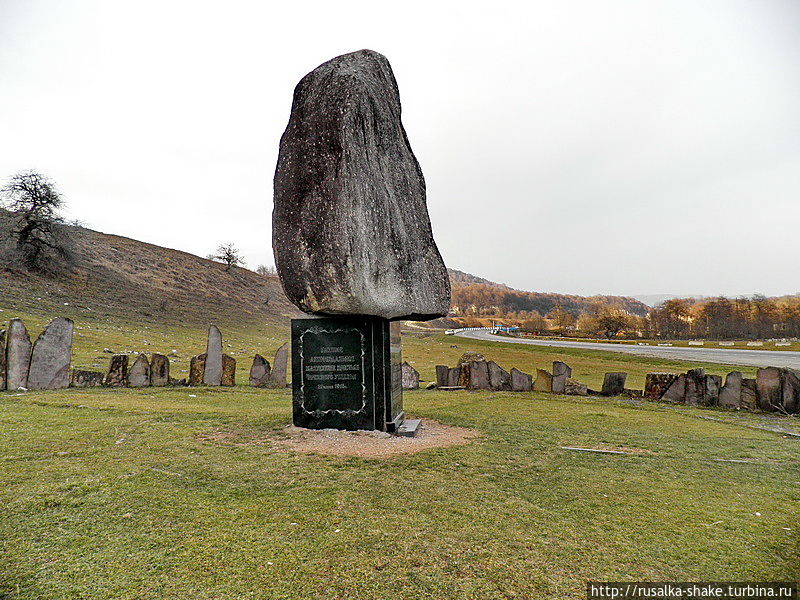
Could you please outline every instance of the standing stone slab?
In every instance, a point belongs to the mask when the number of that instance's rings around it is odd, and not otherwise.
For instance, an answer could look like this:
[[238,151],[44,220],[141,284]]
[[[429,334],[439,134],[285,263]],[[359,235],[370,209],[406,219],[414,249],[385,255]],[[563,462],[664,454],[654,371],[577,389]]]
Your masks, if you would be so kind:
[[70,385],[77,388],[96,387],[102,386],[104,382],[104,373],[101,372],[73,369],[71,378]]
[[194,356],[190,359],[189,380],[189,386],[199,386],[204,384],[204,378],[206,359],[206,354],[204,353],[199,355]]
[[782,369],[782,404],[784,411],[790,414],[794,414],[800,411],[800,371],[788,368]]
[[622,394],[624,392],[627,373],[621,372],[605,373],[601,393],[602,395],[611,396]]
[[455,367],[449,369],[448,374],[448,387],[457,387],[460,385],[461,367]]
[[111,387],[126,387],[128,384],[128,355],[115,355],[111,357],[109,369],[105,379],[105,385]]
[[754,410],[758,409],[757,388],[756,379],[748,378],[742,378],[741,396],[740,403],[741,407],[750,410]]
[[553,372],[552,391],[555,393],[564,393],[567,379],[571,377],[572,373],[572,369],[565,363],[561,361],[553,361]]
[[5,345],[6,337],[6,330],[0,330],[0,391],[5,390],[6,388],[6,343]]
[[489,372],[488,363],[485,361],[474,361],[469,363],[469,380],[468,389],[473,390],[491,390],[489,378]]
[[221,380],[221,386],[235,386],[236,360],[232,357],[226,354],[222,354],[222,367],[223,365]]
[[773,411],[782,405],[782,385],[780,368],[772,367],[758,369],[756,381],[758,405],[761,410],[768,411]]
[[686,388],[684,398],[685,404],[695,406],[702,406],[706,405],[706,375],[703,368],[698,368],[687,371],[686,376]]
[[515,368],[512,368],[510,374],[512,391],[523,392],[532,390],[532,376],[521,371]]
[[445,266],[434,241],[426,204],[424,176],[410,146],[402,124],[399,91],[388,59],[374,51],[363,50],[333,58],[305,76],[296,86],[290,119],[282,138],[274,181],[273,246],[277,270],[287,297],[302,310],[309,313],[369,315],[390,319],[408,318],[420,320],[446,315],[450,307],[450,285]]
[[653,400],[660,400],[666,391],[678,377],[678,375],[671,373],[648,373],[646,376],[646,380],[644,393],[644,397]]
[[288,343],[284,343],[276,352],[270,377],[270,385],[274,387],[287,387],[288,351]]
[[60,317],[50,322],[37,339],[32,348],[31,360],[28,377],[28,389],[63,389],[69,387],[72,343],[74,326],[72,320]]
[[410,390],[411,389],[419,389],[419,373],[409,363],[404,361],[401,365],[402,381],[402,388]]
[[254,387],[266,387],[269,385],[271,369],[270,363],[259,354],[256,354],[251,367],[249,378],[250,385]]
[[488,368],[490,388],[495,391],[511,391],[511,377],[509,373],[492,360],[487,363]]
[[545,370],[541,369],[537,369],[537,374],[536,379],[533,384],[533,391],[549,392],[553,391],[552,385],[553,377],[550,373]]
[[204,385],[217,386],[221,385],[223,369],[222,346],[222,338],[221,333],[216,325],[209,326],[206,355],[205,368],[203,375],[203,381]]
[[686,374],[680,374],[664,393],[661,398],[662,401],[676,403],[682,403],[685,401],[686,383]]
[[139,354],[130,369],[128,375],[128,383],[130,387],[145,387],[150,386],[150,365],[146,355],[144,354]]
[[152,386],[156,387],[160,387],[169,385],[170,379],[170,364],[167,356],[159,354],[154,354],[151,356],[150,367],[150,381]]
[[438,365],[435,367],[436,371],[436,384],[439,388],[449,386],[448,382],[449,368],[445,365]]
[[743,376],[741,371],[734,371],[727,374],[724,386],[720,389],[718,404],[720,407],[729,408],[740,408],[741,404],[742,388],[742,384]]
[[717,406],[718,404],[720,391],[722,387],[722,377],[717,375],[710,375],[706,375],[705,384],[705,406]]
[[566,380],[564,393],[568,395],[587,396],[588,394],[588,386],[585,384],[575,379],[570,378]]
[[8,390],[17,390],[21,388],[27,388],[32,346],[28,332],[22,320],[17,318],[11,319],[7,335],[6,360],[7,377],[6,384]]

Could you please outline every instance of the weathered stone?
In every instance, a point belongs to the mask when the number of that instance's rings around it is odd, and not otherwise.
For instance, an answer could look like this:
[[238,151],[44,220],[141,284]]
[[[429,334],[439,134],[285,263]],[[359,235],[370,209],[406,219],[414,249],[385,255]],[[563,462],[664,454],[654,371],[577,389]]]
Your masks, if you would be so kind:
[[150,381],[151,386],[160,387],[166,386],[170,384],[170,363],[167,356],[160,354],[152,354],[150,362]]
[[774,367],[758,368],[756,381],[758,405],[761,410],[768,411],[773,411],[782,406],[782,385],[780,369]]
[[572,369],[565,363],[561,361],[553,361],[553,374],[552,391],[555,393],[565,393],[566,380],[572,376]]
[[276,387],[286,387],[287,383],[288,353],[288,343],[284,343],[276,352],[270,377],[270,385]]
[[216,386],[221,385],[223,369],[222,348],[222,338],[221,333],[217,326],[212,324],[209,328],[208,335],[205,365],[202,380],[205,385]]
[[1,329],[0,330],[0,391],[5,390],[6,388],[6,343],[5,345],[6,337],[6,331]]
[[145,387],[150,386],[150,365],[146,355],[144,354],[139,354],[130,369],[128,375],[128,383],[130,387]]
[[111,387],[126,387],[128,384],[128,355],[113,355],[110,360],[109,370],[105,379],[105,385]]
[[511,375],[492,360],[487,363],[488,369],[490,388],[495,391],[511,391]]
[[94,387],[99,387],[103,385],[104,381],[104,373],[100,372],[74,369],[72,373],[70,385],[77,388]]
[[6,358],[6,386],[8,390],[17,390],[21,388],[27,388],[32,346],[28,332],[22,320],[15,318],[10,321],[7,335]]
[[485,361],[486,359],[482,354],[477,352],[471,351],[467,351],[460,357],[457,363],[457,366],[461,366],[473,362],[481,361]]
[[796,414],[800,409],[800,371],[788,368],[782,369],[782,402],[783,410],[790,414]]
[[461,367],[456,367],[454,368],[450,368],[448,372],[448,380],[447,387],[455,387],[459,386],[460,377],[461,371]]
[[221,386],[235,386],[236,360],[232,357],[226,354],[222,354],[222,366],[223,366],[221,378]]
[[743,376],[741,371],[734,371],[727,374],[724,386],[720,389],[718,404],[720,407],[731,408],[740,408],[741,404],[742,388],[742,384]]
[[607,396],[613,396],[621,394],[625,391],[625,384],[627,376],[627,373],[621,372],[613,372],[611,373],[605,373],[604,379],[601,391],[601,394]]
[[435,243],[427,211],[424,178],[403,129],[398,88],[387,58],[368,49],[333,58],[304,77],[296,87],[290,120],[281,141],[274,183],[273,246],[277,268],[286,296],[303,311],[312,313],[373,315],[390,319],[408,318],[422,320],[446,315],[450,307],[450,279]]
[[661,398],[662,401],[677,403],[683,403],[685,399],[686,385],[686,374],[680,374],[664,393]]
[[523,392],[532,390],[532,376],[521,371],[515,368],[512,368],[510,373],[511,381],[511,387],[512,391],[518,391]]
[[719,395],[722,385],[722,376],[707,374],[705,382],[705,406],[718,406]]
[[194,356],[190,359],[189,380],[189,386],[199,386],[203,384],[206,360],[206,353]]
[[686,388],[684,396],[684,403],[688,405],[697,406],[704,406],[706,402],[706,375],[703,368],[698,368],[687,371],[686,376]]
[[176,378],[170,377],[169,380],[169,385],[171,386],[180,387],[187,386],[188,382],[186,378],[174,379]]
[[537,369],[537,375],[535,380],[533,384],[533,391],[552,392],[552,385],[553,377],[550,373],[545,370],[541,369]]
[[37,339],[32,348],[31,359],[28,377],[28,389],[63,389],[69,387],[70,377],[70,368],[73,332],[73,322],[69,319],[58,317],[49,323]]
[[750,410],[754,410],[758,409],[757,388],[756,379],[747,378],[743,378],[742,382],[740,404],[741,407]]
[[401,365],[401,373],[402,389],[419,389],[419,373],[408,362],[403,362]]
[[[469,364],[469,382],[466,388],[473,390],[490,390],[489,371],[487,361],[474,361]],[[464,368],[462,367],[462,373]]]
[[646,380],[644,393],[644,397],[654,400],[660,400],[666,391],[678,377],[678,375],[671,373],[648,373],[646,376]]
[[570,378],[566,380],[564,393],[568,395],[573,395],[584,396],[588,395],[588,386],[580,381]]
[[450,369],[444,365],[438,365],[435,367],[436,371],[436,387],[448,387],[448,377]]
[[259,354],[255,354],[251,368],[249,378],[250,385],[256,387],[268,387],[270,380],[271,368],[270,363]]

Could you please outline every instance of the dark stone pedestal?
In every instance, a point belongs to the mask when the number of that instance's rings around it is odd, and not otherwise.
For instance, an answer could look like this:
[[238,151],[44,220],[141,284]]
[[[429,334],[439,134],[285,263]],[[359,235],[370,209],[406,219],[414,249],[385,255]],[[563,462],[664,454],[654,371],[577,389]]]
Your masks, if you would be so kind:
[[375,430],[395,432],[404,420],[402,405],[400,336],[398,324],[379,317],[354,315],[334,317],[293,319],[291,325],[293,407],[293,422],[295,426],[316,429],[331,428],[351,430]]

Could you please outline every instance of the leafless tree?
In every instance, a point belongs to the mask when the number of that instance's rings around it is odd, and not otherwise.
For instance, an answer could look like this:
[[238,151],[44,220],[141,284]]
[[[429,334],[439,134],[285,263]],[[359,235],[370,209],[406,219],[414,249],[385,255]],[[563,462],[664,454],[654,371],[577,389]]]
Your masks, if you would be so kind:
[[276,268],[273,266],[269,266],[261,264],[256,268],[256,272],[261,275],[269,277],[270,276],[276,276],[277,274]]
[[42,174],[35,171],[24,171],[14,175],[0,191],[0,204],[15,215],[17,219],[17,227],[8,232],[15,240],[27,268],[31,270],[42,270],[48,257],[56,255],[62,258],[67,256],[65,241],[60,234],[59,225],[64,222],[58,211],[64,207],[64,200],[51,180]]
[[238,249],[233,243],[223,243],[217,248],[216,253],[208,255],[207,258],[221,262],[226,265],[225,271],[230,271],[233,267],[243,265],[244,261]]

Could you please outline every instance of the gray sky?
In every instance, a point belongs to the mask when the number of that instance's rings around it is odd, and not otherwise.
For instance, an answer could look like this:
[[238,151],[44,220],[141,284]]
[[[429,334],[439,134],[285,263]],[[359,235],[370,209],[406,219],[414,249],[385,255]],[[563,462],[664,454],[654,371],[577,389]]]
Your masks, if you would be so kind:
[[272,180],[280,136],[287,123],[294,85],[306,73],[333,56],[365,47],[388,56],[400,85],[404,126],[425,174],[434,233],[447,265],[523,289],[572,293],[778,294],[799,292],[800,178],[800,1],[582,1],[501,3],[435,2],[136,2],[0,0],[0,179],[30,167],[52,176],[69,202],[69,216],[98,229],[206,256],[223,240],[238,243],[251,267],[271,263]]

